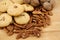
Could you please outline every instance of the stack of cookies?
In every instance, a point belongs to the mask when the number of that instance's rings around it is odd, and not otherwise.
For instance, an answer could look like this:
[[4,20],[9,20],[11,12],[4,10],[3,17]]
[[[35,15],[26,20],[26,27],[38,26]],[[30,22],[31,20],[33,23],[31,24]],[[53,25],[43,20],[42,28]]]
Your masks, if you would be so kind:
[[15,33],[19,34],[17,35],[17,39],[22,38],[26,38],[30,36],[30,35],[38,37],[40,37],[42,28],[47,26],[50,25],[50,20],[51,22],[50,17],[51,16],[53,15],[51,11],[55,5],[55,1],[53,0],[0,0],[0,29],[5,30],[9,36],[10,36]]

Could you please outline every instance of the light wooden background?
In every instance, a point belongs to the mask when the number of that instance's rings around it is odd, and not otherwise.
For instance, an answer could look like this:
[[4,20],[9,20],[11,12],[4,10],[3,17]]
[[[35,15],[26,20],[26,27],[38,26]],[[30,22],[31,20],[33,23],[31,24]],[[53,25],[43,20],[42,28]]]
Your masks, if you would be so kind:
[[[60,0],[55,0],[56,3],[55,7],[52,11],[54,14],[51,18],[52,21],[51,26],[49,26],[45,28],[44,29],[42,33],[42,36],[39,38],[34,37],[30,37],[26,39],[18,39],[21,40],[60,40]],[[17,40],[15,39],[16,37],[15,33],[14,35],[9,37],[10,36],[6,36],[8,35],[2,30],[0,30],[0,40]]]

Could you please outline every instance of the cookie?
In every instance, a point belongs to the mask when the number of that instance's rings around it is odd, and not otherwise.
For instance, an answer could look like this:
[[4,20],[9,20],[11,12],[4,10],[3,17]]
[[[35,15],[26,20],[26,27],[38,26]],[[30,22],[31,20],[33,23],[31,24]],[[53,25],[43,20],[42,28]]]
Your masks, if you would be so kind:
[[33,11],[34,9],[34,7],[28,4],[23,4],[25,11]]
[[24,12],[24,7],[21,5],[17,3],[10,5],[7,10],[8,14],[12,16],[18,16],[22,13]]
[[23,0],[10,0],[14,3],[16,3],[23,4]]
[[27,14],[29,13],[24,13],[26,12],[23,13],[19,16],[18,17],[14,17],[15,22],[18,24],[27,24],[29,22],[30,18],[31,17]]
[[6,13],[4,13],[0,15],[0,27],[5,27],[9,25],[12,21],[12,17]]
[[6,12],[8,7],[9,7],[10,4],[11,6],[12,2],[9,0],[2,0],[0,3],[0,12]]

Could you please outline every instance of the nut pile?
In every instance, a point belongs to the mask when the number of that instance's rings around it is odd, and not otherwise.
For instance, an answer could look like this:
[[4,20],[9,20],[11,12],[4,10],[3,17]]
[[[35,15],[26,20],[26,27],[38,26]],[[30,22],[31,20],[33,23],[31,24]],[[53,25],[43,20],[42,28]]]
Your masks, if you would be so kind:
[[6,31],[6,33],[10,36],[14,34],[15,32],[17,35],[16,39],[23,38],[24,39],[32,35],[33,36],[40,37],[41,35],[42,27],[45,27],[50,25],[51,19],[50,21],[50,16],[54,15],[53,14],[51,11],[53,8],[55,3],[54,0],[4,0],[0,1],[0,29]]

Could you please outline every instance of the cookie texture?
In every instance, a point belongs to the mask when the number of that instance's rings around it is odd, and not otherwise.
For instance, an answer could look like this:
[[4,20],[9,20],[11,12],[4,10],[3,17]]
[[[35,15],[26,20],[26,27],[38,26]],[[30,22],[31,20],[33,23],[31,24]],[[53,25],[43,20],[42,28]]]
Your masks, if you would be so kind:
[[14,17],[15,22],[18,24],[27,24],[29,22],[30,18],[30,15],[29,17],[28,13],[25,12],[23,13],[19,16],[18,17]]
[[33,11],[34,9],[35,8],[31,5],[27,4],[23,4],[25,11]]
[[0,3],[0,12],[6,12],[9,6],[9,5],[14,4],[9,0],[2,0]]
[[21,5],[16,3],[14,4],[13,4],[9,6],[7,11],[9,15],[13,16],[17,16],[24,12],[24,7]]
[[12,21],[12,17],[6,13],[4,13],[0,15],[0,27],[5,27],[9,25]]

